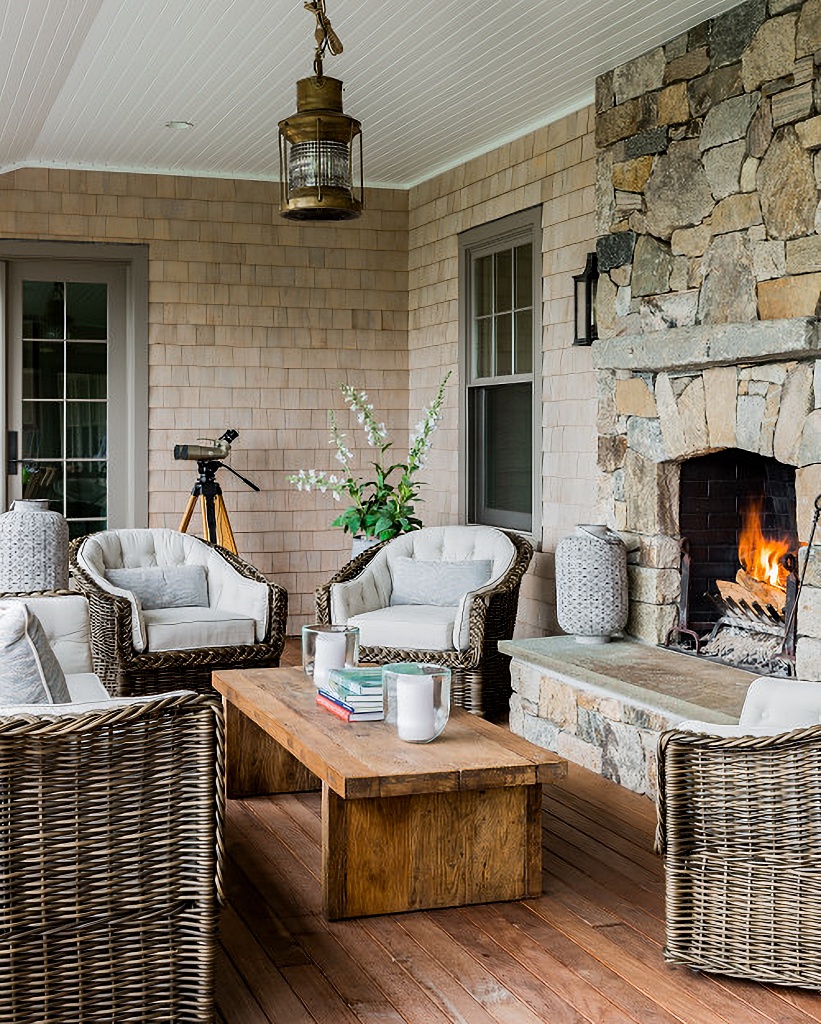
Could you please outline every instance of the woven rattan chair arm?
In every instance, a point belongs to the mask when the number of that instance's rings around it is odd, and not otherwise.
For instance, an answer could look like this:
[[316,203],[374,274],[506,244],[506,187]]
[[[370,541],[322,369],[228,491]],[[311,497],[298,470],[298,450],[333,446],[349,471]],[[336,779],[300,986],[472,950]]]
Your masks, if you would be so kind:
[[[780,778],[789,779],[789,785],[794,786],[792,758],[798,749],[821,744],[821,725],[814,725],[767,736],[748,735],[727,737],[676,729],[665,731],[660,737],[658,747],[658,790],[656,839],[655,844],[657,852],[664,854],[667,850],[667,820],[670,806],[677,802],[682,785],[686,785],[686,800],[692,800],[692,787],[687,775],[687,759],[699,765],[699,775],[703,778],[708,775],[711,757],[718,768],[728,754],[748,753],[752,760],[759,754],[762,765],[762,784],[769,786],[776,786]],[[774,768],[773,759],[783,760],[784,768],[783,773]],[[670,766],[674,757],[677,762],[674,771]],[[744,785],[739,778],[738,784],[739,790]]]
[[56,590],[27,591],[19,592],[0,592],[0,600],[7,598],[34,598],[51,597],[76,596],[76,591],[60,589]]

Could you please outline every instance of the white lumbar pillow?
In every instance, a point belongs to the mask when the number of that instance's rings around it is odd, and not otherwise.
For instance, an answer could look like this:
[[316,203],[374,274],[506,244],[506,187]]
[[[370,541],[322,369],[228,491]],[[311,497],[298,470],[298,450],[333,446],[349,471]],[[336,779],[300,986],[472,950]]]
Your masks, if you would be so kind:
[[71,700],[63,671],[48,641],[39,619],[21,601],[0,605],[0,705],[67,703]]

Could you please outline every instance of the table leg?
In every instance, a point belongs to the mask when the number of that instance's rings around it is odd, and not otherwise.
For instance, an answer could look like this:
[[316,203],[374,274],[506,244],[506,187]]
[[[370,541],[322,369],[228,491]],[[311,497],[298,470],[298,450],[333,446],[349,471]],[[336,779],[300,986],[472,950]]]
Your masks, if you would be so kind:
[[317,790],[320,786],[319,779],[261,728],[229,702],[224,700],[226,737],[226,793],[229,798],[266,794]]
[[322,794],[323,910],[329,919],[509,900],[538,895],[542,892],[541,784],[479,791],[462,791],[346,801],[324,785]]

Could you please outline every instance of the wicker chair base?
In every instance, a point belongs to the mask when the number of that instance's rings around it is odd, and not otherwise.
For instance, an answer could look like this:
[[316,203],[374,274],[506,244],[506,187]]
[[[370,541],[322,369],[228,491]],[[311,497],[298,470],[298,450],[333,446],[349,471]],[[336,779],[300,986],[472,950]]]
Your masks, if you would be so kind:
[[666,960],[690,968],[773,984],[821,990],[821,725],[775,736],[725,738],[674,730],[661,735],[659,751],[659,849],[665,854],[666,884]]
[[223,755],[221,705],[215,699],[185,694],[134,705],[56,718],[16,715],[0,719],[0,1020],[16,1024],[174,1021],[183,1024],[212,1024],[214,964],[222,840]]

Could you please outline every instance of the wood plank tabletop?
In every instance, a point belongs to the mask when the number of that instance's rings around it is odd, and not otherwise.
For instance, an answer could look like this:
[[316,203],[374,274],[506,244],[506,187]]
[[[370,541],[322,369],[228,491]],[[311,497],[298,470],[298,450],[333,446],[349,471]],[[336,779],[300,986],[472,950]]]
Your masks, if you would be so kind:
[[417,744],[399,741],[394,726],[383,722],[344,722],[315,704],[315,687],[299,668],[217,670],[213,675],[213,686],[227,701],[263,729],[339,795],[349,799],[526,785],[556,781],[565,776],[566,764],[562,758],[511,733],[507,728],[495,725],[455,707],[444,731],[433,743]]

